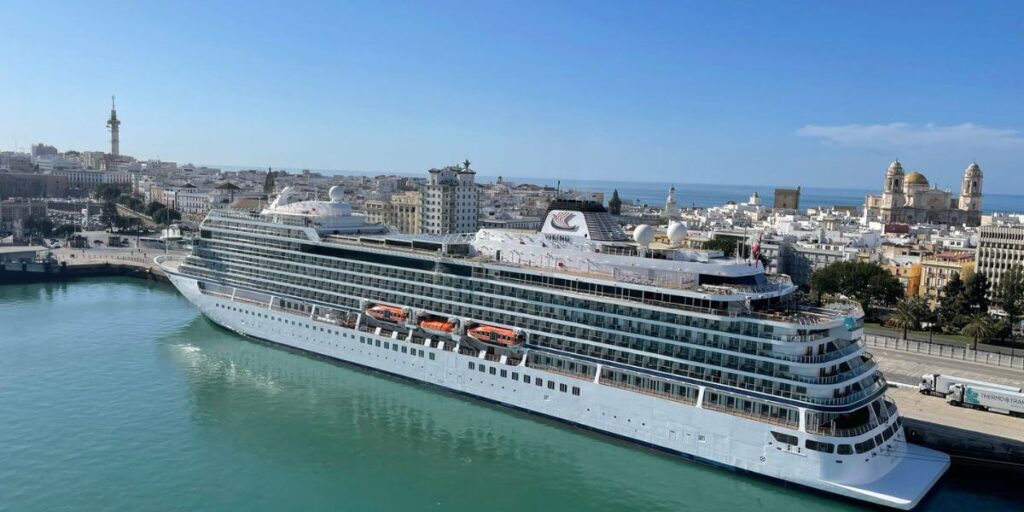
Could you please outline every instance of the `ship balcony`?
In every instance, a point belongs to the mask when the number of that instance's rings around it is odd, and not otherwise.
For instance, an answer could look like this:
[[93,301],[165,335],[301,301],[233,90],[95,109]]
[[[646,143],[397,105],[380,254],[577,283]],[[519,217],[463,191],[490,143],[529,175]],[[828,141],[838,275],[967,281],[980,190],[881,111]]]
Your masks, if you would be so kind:
[[819,376],[794,374],[785,374],[786,377],[796,381],[811,384],[840,384],[855,378],[869,374],[873,371],[877,370],[878,365],[869,354],[865,354],[868,359],[848,370],[832,374]]
[[873,414],[871,408],[875,404],[870,404],[851,413],[840,415],[829,415],[824,418],[814,418],[812,412],[808,418],[807,433],[842,438],[856,437],[869,433],[878,428],[887,425],[892,418],[898,415],[896,403],[885,397],[881,402],[882,407],[878,408],[878,413]]
[[797,363],[815,364],[835,361],[864,349],[863,342],[858,340],[836,350],[816,355],[803,355],[787,354],[774,351],[759,350],[756,355]]

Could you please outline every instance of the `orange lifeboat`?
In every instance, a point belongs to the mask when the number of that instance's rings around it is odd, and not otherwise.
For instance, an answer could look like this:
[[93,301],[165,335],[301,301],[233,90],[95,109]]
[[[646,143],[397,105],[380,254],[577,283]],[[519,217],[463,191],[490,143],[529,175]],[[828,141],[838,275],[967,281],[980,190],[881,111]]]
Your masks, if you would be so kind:
[[503,328],[487,325],[478,325],[471,328],[466,331],[468,335],[482,342],[507,346],[516,345],[519,341],[516,332],[512,329]]
[[401,308],[392,306],[380,305],[376,305],[365,310],[366,314],[374,318],[379,320],[397,323],[404,322],[407,317],[406,312]]
[[456,322],[433,319],[426,319],[419,322],[419,326],[425,330],[430,332],[450,334],[457,326]]

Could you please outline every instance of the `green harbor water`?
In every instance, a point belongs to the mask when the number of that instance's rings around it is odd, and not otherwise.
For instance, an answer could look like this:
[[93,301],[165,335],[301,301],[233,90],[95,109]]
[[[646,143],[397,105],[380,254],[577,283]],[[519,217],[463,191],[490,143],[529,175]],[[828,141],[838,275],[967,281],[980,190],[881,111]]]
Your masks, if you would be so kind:
[[[863,510],[857,506],[661,454],[559,424],[396,379],[252,342],[212,325],[169,286],[124,278],[86,280],[69,283],[0,286],[0,511],[189,511],[370,510],[517,511],[555,510],[660,511],[753,510],[793,512]],[[939,511],[1024,510],[1024,493],[1013,476],[954,469],[921,509]]]

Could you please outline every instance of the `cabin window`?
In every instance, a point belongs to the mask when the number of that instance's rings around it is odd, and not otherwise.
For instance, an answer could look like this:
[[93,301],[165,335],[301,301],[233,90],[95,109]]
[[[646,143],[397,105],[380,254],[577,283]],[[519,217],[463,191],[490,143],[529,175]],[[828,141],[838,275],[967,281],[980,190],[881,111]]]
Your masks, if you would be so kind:
[[543,379],[539,378],[535,379],[535,384],[539,387],[541,387],[543,384]]
[[837,449],[837,453],[843,455],[848,455],[853,453],[851,445],[847,444],[840,444]]
[[855,444],[854,447],[857,454],[865,453],[869,451],[875,447],[875,443],[874,439],[868,439],[860,443]]
[[403,347],[405,346],[401,347],[401,351],[403,354],[407,353],[407,347]]
[[568,391],[568,388],[566,384],[559,384],[559,391],[564,393]]
[[830,443],[819,442],[814,440],[809,439],[805,441],[805,446],[810,450],[818,451],[826,453],[832,453],[834,449],[834,445]]
[[548,389],[555,389],[555,382],[553,381],[548,381],[547,385]]
[[429,359],[431,360],[435,360],[435,354],[433,353],[429,353]]
[[388,342],[384,342],[384,348],[386,349],[390,349],[390,343]]
[[489,368],[489,372],[491,375],[495,375],[496,373],[496,369],[495,367],[491,367]]
[[577,386],[573,386],[572,389],[572,394],[575,396],[580,396],[580,388]]
[[468,364],[468,368],[472,370],[475,369],[475,363],[473,362],[469,362]]
[[781,443],[797,446],[799,445],[799,441],[797,437],[792,435],[785,434],[773,431],[771,431],[771,435],[775,438],[775,440]]
[[479,372],[483,373],[484,372],[486,371],[486,367],[483,365],[479,365],[478,368]]
[[531,383],[531,377],[528,375],[524,375],[523,378],[523,382],[527,384]]
[[519,380],[519,374],[516,372],[512,372],[511,376],[512,380],[517,381]]
[[503,378],[507,378],[507,371],[505,370],[501,370],[500,372],[500,376]]

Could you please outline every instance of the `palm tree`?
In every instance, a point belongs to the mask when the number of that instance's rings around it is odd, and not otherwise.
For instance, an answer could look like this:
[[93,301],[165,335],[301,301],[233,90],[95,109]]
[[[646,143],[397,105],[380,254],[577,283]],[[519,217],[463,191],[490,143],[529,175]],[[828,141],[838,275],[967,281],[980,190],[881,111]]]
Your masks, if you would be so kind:
[[920,323],[923,318],[926,307],[923,303],[920,298],[913,297],[904,299],[898,302],[893,312],[889,316],[887,320],[887,324],[892,327],[902,329],[902,337],[905,341],[909,330],[915,330],[920,328]]
[[980,313],[971,317],[971,320],[961,329],[961,334],[972,337],[973,339],[972,350],[976,350],[978,345],[979,339],[988,339],[994,334],[994,328],[991,319],[987,313]]

